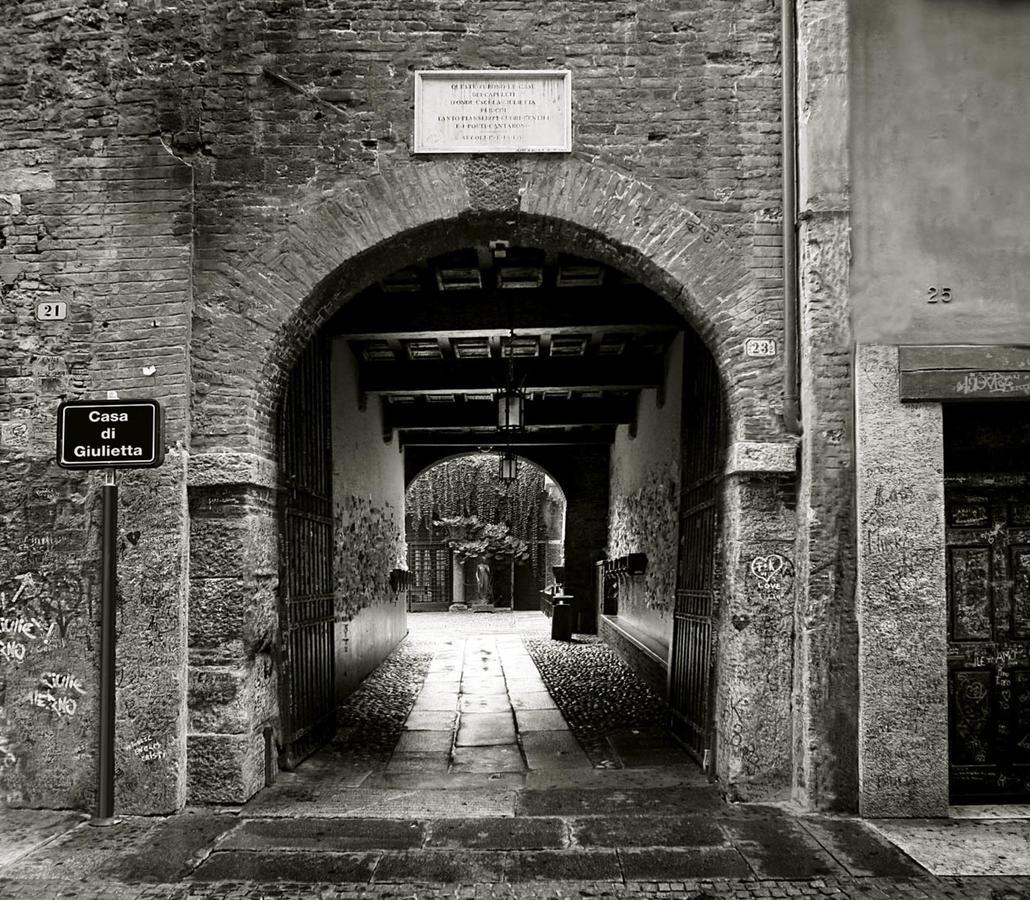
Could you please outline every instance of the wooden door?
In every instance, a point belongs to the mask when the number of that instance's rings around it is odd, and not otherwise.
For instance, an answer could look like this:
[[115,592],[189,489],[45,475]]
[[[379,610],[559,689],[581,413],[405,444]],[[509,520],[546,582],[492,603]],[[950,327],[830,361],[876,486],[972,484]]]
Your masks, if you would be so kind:
[[949,736],[950,788],[953,802],[1024,802],[1030,799],[1030,488],[998,485],[975,487],[949,484],[946,494],[947,537]]

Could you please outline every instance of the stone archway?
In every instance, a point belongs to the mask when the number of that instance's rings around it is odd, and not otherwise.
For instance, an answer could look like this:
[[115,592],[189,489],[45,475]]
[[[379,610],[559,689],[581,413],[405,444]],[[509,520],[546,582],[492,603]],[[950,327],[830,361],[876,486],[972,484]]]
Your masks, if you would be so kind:
[[[283,206],[284,226],[272,230],[263,248],[200,271],[192,353],[194,381],[200,386],[192,408],[193,452],[190,462],[191,554],[198,562],[191,585],[191,704],[220,727],[188,735],[189,789],[192,801],[240,802],[261,787],[271,764],[269,734],[277,725],[275,661],[277,550],[275,425],[286,376],[318,327],[352,296],[387,273],[418,258],[459,246],[471,236],[498,231],[529,246],[556,246],[621,268],[669,302],[708,346],[721,373],[730,433],[739,437],[730,448],[723,531],[724,621],[740,622],[767,600],[752,563],[775,552],[792,556],[793,537],[776,508],[770,511],[770,529],[744,528],[748,502],[767,505],[760,488],[746,482],[760,472],[794,473],[793,446],[770,420],[778,377],[773,367],[757,371],[743,358],[742,343],[757,327],[774,336],[781,328],[763,301],[770,290],[753,279],[734,248],[708,222],[651,187],[605,166],[573,157],[563,160],[524,160],[513,163],[439,162],[406,166],[316,199]],[[790,630],[779,617],[764,631],[725,626],[720,635],[722,670],[718,695],[719,773],[747,797],[749,782],[760,783],[766,793],[790,784],[790,678],[764,688],[747,657],[774,649],[786,660],[790,657]],[[775,599],[788,610],[788,583]]]

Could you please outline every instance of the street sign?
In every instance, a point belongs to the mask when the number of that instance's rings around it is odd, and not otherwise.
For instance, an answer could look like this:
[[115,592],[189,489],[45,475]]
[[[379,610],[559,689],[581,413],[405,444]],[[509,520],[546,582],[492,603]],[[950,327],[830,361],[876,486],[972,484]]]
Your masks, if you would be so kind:
[[57,462],[59,466],[72,469],[129,468],[150,468],[160,466],[164,459],[163,418],[160,402],[153,400],[66,401],[59,406],[57,428]]

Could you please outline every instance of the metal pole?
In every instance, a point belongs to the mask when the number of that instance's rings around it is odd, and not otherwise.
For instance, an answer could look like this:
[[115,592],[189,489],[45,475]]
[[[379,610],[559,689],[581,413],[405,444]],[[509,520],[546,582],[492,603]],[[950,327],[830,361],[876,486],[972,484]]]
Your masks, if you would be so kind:
[[782,104],[783,206],[784,322],[784,344],[783,415],[786,428],[791,434],[800,435],[802,430],[799,389],[799,360],[798,347],[799,305],[797,212],[798,200],[797,140],[797,68],[796,55],[797,41],[796,0],[781,0]]
[[118,503],[117,472],[107,469],[102,496],[103,529],[102,534],[102,597],[100,655],[101,659],[99,713],[98,783],[96,825],[112,821],[114,813],[115,682],[115,615],[117,580],[117,507]]

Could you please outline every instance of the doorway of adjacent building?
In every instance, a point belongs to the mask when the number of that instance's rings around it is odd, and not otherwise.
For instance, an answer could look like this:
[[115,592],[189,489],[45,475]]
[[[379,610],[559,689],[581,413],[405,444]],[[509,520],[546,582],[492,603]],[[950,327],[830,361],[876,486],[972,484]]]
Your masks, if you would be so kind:
[[946,535],[947,547],[949,727],[950,787],[953,803],[1026,802],[1030,797],[1030,468],[1030,403],[945,406]]

